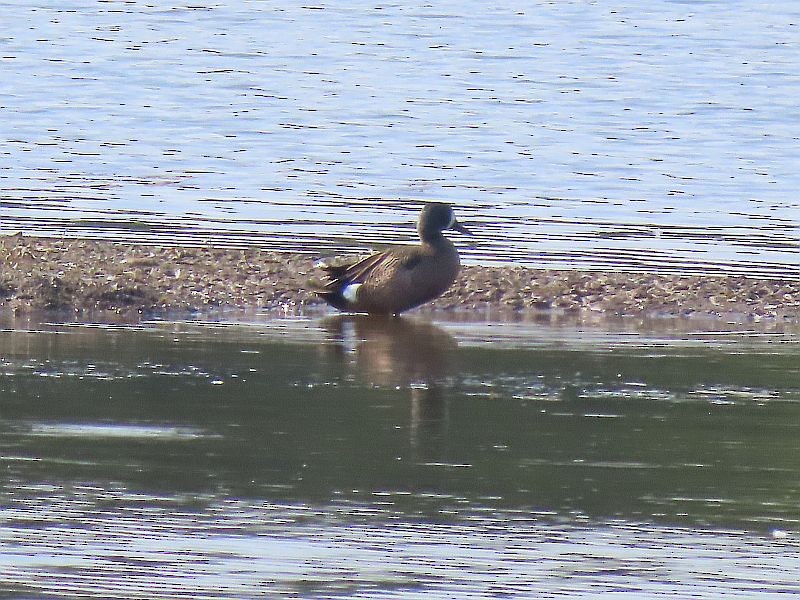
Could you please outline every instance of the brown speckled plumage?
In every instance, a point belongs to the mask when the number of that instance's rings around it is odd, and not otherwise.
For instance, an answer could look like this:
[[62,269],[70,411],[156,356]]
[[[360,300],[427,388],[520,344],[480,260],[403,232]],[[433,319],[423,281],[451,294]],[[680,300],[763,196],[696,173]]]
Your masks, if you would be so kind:
[[329,279],[317,293],[333,306],[343,311],[376,314],[398,314],[425,303],[443,294],[450,286],[458,274],[460,266],[459,255],[454,245],[441,234],[444,229],[452,229],[468,234],[466,229],[457,222],[449,205],[440,203],[427,203],[421,212],[418,225],[421,244],[416,246],[403,246],[375,254],[349,265],[324,267]]

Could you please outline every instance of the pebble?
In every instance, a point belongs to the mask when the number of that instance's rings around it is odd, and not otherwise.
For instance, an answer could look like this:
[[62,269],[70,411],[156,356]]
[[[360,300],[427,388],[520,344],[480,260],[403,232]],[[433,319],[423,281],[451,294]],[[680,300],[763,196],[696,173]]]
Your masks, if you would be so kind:
[[[290,305],[296,309],[322,304],[310,289],[309,280],[323,278],[315,255],[280,253],[251,248],[170,247],[92,240],[27,237],[19,234],[0,238],[0,306],[16,313],[49,310],[82,312],[107,310],[117,314],[150,314],[161,311],[200,311],[218,307],[280,309]],[[768,280],[740,277],[530,269],[512,266],[483,266],[467,265],[449,291],[427,306],[448,311],[496,308],[517,311],[595,312],[617,315],[653,315],[680,316],[703,315],[735,316],[741,319],[765,319],[800,321],[800,280]]]

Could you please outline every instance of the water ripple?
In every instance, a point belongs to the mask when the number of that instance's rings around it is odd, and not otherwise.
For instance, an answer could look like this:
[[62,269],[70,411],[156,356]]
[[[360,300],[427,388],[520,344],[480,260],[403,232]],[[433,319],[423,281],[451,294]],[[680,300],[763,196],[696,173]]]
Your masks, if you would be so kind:
[[[372,243],[409,241],[419,200],[450,200],[479,234],[475,245],[462,248],[468,261],[553,267],[751,274],[764,277],[797,277],[800,240],[798,221],[795,99],[798,95],[794,4],[784,0],[765,12],[754,6],[732,12],[722,3],[691,5],[666,1],[614,10],[596,4],[579,11],[570,3],[536,3],[536,7],[382,6],[359,4],[295,7],[268,3],[178,7],[162,3],[91,9],[77,2],[41,7],[19,2],[4,7],[2,96],[5,149],[0,155],[0,230],[168,244],[254,245],[270,249],[292,249],[312,255],[360,251]],[[264,36],[263,31],[294,31],[292,36]]]

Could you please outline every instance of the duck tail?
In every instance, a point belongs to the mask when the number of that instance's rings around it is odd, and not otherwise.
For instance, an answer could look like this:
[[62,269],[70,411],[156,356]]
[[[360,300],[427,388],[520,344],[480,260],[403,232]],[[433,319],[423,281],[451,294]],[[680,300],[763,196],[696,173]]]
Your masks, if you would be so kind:
[[[330,305],[340,310],[346,310],[347,300],[342,296],[342,291],[345,286],[347,281],[341,277],[346,269],[335,267],[331,268],[323,267],[327,275],[328,281],[323,282],[316,279],[308,279],[307,284],[308,290],[317,296],[321,298]],[[336,272],[338,276],[332,274]]]
[[348,302],[341,294],[339,291],[329,291],[315,290],[314,293],[321,298],[331,306],[342,311],[347,311]]

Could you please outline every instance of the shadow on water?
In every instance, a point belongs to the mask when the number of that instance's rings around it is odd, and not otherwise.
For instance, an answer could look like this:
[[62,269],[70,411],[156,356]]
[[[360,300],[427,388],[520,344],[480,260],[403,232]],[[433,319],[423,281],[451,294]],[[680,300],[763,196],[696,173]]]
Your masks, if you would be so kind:
[[379,386],[410,386],[418,383],[436,385],[455,375],[455,358],[457,343],[453,336],[432,323],[404,318],[384,318],[361,315],[337,315],[323,320],[321,326],[329,343],[325,346],[331,360],[340,360],[344,367],[349,367],[368,384]]
[[[32,556],[36,573],[49,573],[55,564],[85,575],[93,569],[81,562],[84,554],[102,558],[108,543],[133,562],[150,551],[134,542],[138,534],[176,548],[196,548],[177,560],[165,546],[159,560],[188,577],[186,561],[213,559],[210,591],[231,596],[229,572],[241,572],[243,556],[259,557],[241,584],[243,598],[252,592],[253,581],[281,581],[285,591],[306,581],[312,590],[347,592],[347,566],[328,552],[336,550],[375,569],[389,569],[376,554],[362,555],[374,540],[395,548],[404,561],[368,585],[378,590],[431,587],[423,572],[435,563],[467,590],[485,592],[477,563],[469,581],[459,579],[474,553],[507,548],[486,561],[508,566],[535,559],[564,560],[561,553],[594,544],[601,557],[619,552],[616,543],[671,547],[665,538],[676,534],[687,557],[702,551],[691,544],[692,535],[727,528],[757,536],[766,531],[796,532],[800,484],[796,446],[800,400],[797,333],[787,331],[644,331],[629,323],[601,328],[532,323],[428,322],[420,318],[377,319],[339,315],[321,320],[289,319],[242,323],[153,323],[142,326],[49,325],[0,330],[0,463],[3,467],[0,513],[11,547],[0,559],[10,568],[11,590],[38,590],[23,556]],[[571,585],[590,589],[603,574],[591,566],[597,558],[571,558],[582,575]],[[563,587],[526,567],[516,575],[554,590]],[[418,545],[432,536],[441,541],[456,563]],[[323,562],[288,565],[292,551]],[[339,564],[334,576],[318,564]],[[525,560],[507,555],[508,548],[518,548]],[[645,581],[654,567],[638,565]],[[68,547],[54,558],[52,543]]]
[[368,385],[406,390],[410,409],[408,427],[411,448],[418,449],[434,438],[440,440],[445,433],[448,420],[448,395],[446,391],[456,373],[456,357],[457,343],[454,337],[433,324],[404,318],[381,318],[359,315],[339,315],[323,320],[322,326],[331,344],[323,346],[328,353],[327,359],[341,364],[343,368]]

